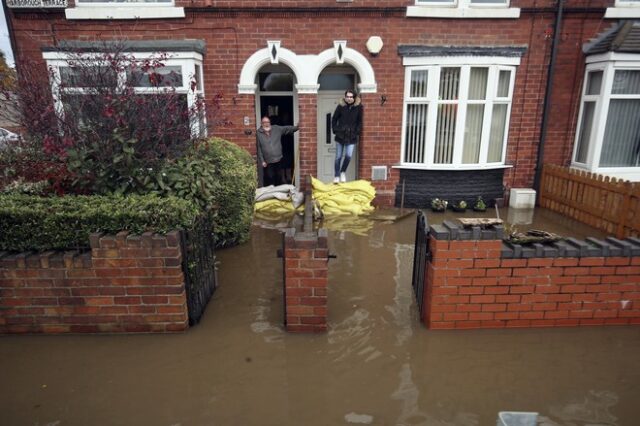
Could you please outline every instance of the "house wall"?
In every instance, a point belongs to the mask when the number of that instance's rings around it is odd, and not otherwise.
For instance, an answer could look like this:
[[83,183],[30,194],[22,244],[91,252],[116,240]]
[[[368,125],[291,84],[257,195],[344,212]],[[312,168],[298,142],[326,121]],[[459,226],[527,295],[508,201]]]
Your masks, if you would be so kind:
[[538,244],[533,246],[505,245],[500,237],[501,232],[484,231],[481,236],[457,228],[436,225],[431,227],[429,245],[432,256],[426,265],[423,321],[429,329],[529,327],[543,327],[640,324],[640,239],[589,242],[570,239],[551,247]]
[[179,234],[175,231],[164,236],[148,234],[141,236],[129,236],[124,232],[114,236],[91,236],[91,251],[86,253],[68,252],[23,253],[10,255],[0,251],[0,333],[98,333],[179,332],[188,329],[188,315]]
[[[331,0],[277,2],[277,8],[270,1],[255,1],[248,7],[237,1],[178,1],[176,5],[185,7],[186,18],[166,20],[108,21],[67,21],[59,11],[45,13],[12,11],[11,16],[15,33],[17,61],[41,58],[40,46],[52,46],[59,40],[84,40],[126,38],[134,40],[196,38],[206,41],[207,51],[204,59],[205,91],[208,97],[222,93],[222,115],[231,121],[230,125],[212,130],[218,135],[234,142],[255,155],[255,95],[238,94],[239,74],[246,60],[257,51],[267,46],[267,40],[281,40],[281,46],[299,55],[316,54],[333,47],[333,40],[347,40],[347,46],[363,54],[376,72],[377,93],[363,93],[364,129],[359,150],[359,178],[370,179],[372,166],[388,166],[390,172],[386,181],[374,181],[378,196],[377,204],[393,204],[398,197],[401,171],[392,167],[400,161],[404,83],[404,68],[396,47],[401,44],[414,44],[448,46],[527,46],[517,71],[511,112],[506,164],[513,166],[504,170],[503,185],[507,191],[512,187],[531,187],[533,183],[554,21],[554,1],[513,0],[510,6],[522,8],[520,19],[456,19],[406,18],[406,7],[414,1],[362,1],[350,3],[337,3]],[[565,14],[556,72],[548,139],[545,150],[545,161],[565,165],[570,157],[584,64],[580,46],[610,25],[602,19],[604,7],[614,2],[592,1],[567,1],[565,5]],[[301,175],[316,174],[316,94],[300,94],[298,116],[301,166]],[[372,56],[366,51],[365,44],[371,35],[380,36],[385,43],[380,55]],[[249,117],[250,125],[243,125],[243,117]],[[381,95],[386,96],[386,103],[380,104]]]

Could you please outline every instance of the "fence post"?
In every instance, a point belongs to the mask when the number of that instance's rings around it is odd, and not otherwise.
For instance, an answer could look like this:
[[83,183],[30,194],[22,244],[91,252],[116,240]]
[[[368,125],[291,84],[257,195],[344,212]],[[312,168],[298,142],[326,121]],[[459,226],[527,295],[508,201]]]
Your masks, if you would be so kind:
[[542,206],[545,193],[546,179],[547,176],[546,173],[548,166],[545,164],[543,164],[541,174],[541,178],[540,187],[539,187],[537,192],[538,196],[537,204],[538,206]]
[[632,190],[632,183],[629,181],[624,181],[624,186],[623,199],[621,213],[621,217],[618,224],[616,232],[616,238],[620,239],[625,238],[625,228],[628,216],[628,211],[630,207],[631,194]]

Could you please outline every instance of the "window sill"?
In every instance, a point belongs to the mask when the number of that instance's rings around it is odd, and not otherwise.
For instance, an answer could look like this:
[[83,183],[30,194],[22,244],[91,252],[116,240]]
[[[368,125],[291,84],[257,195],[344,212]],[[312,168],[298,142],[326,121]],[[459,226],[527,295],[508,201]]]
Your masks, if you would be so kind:
[[520,8],[501,8],[497,7],[493,8],[489,7],[473,8],[458,8],[440,7],[418,6],[408,6],[406,16],[419,18],[423,17],[436,18],[450,18],[485,19],[516,19],[520,17]]
[[409,164],[405,165],[401,164],[396,164],[391,166],[392,168],[397,169],[426,170],[424,171],[471,171],[488,170],[503,169],[512,168],[514,165],[476,165],[454,166],[452,165],[432,166]]
[[127,6],[123,7],[99,6],[89,6],[86,5],[78,7],[65,9],[66,18],[70,20],[101,20],[124,19],[146,19],[169,18],[185,18],[184,8],[169,6],[170,7],[162,6],[133,7]]
[[640,7],[611,7],[606,9],[606,12],[604,18],[619,19],[640,18]]

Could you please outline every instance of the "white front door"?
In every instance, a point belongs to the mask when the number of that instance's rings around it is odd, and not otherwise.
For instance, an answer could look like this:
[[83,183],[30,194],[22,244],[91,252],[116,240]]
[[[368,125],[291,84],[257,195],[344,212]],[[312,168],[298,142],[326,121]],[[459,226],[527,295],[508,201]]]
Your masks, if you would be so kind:
[[[317,178],[323,182],[328,183],[332,182],[334,177],[334,167],[336,148],[336,144],[333,133],[331,130],[331,120],[336,107],[341,99],[344,95],[344,91],[322,91],[318,93],[317,102],[318,121],[317,126],[318,131],[317,136]],[[358,151],[357,145],[346,173],[348,181],[353,181],[356,177]]]

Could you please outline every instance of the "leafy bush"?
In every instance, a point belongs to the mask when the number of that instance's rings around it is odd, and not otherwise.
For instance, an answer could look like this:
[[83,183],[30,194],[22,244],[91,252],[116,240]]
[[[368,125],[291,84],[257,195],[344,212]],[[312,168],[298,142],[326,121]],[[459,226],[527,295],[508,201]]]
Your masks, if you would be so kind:
[[139,196],[81,196],[43,197],[24,195],[0,195],[0,250],[18,251],[81,248],[89,246],[89,234],[95,232],[116,233],[125,229],[134,234],[140,234],[147,231],[165,233],[175,229],[191,229],[201,213],[198,207],[192,202],[174,197],[161,198],[153,195]]
[[[0,80],[0,116],[27,130],[23,141],[14,144],[17,158],[10,158],[0,152],[0,169],[8,170],[0,174],[0,184],[20,177],[32,182],[30,164],[46,161],[45,173],[41,173],[34,178],[41,181],[44,176],[55,187],[49,192],[83,194],[146,193],[153,177],[165,162],[179,158],[188,150],[197,134],[203,134],[205,118],[211,127],[226,121],[217,119],[221,96],[209,97],[207,108],[193,76],[191,86],[182,91],[176,90],[176,85],[182,86],[182,76],[164,65],[169,56],[161,52],[139,59],[127,52],[128,44],[124,41],[104,42],[91,53],[72,44],[57,46],[66,55],[66,64],[57,71],[53,68],[47,70],[41,61],[23,62],[19,78],[13,85],[5,84]],[[188,106],[187,97],[192,96],[193,102]],[[56,82],[54,94],[50,82]]]
[[199,141],[185,156],[165,168],[158,178],[158,186],[163,194],[176,196],[193,201],[212,216],[214,236],[218,247],[225,247],[248,240],[253,211],[256,183],[255,165],[249,153],[234,144],[219,138],[212,139]]

